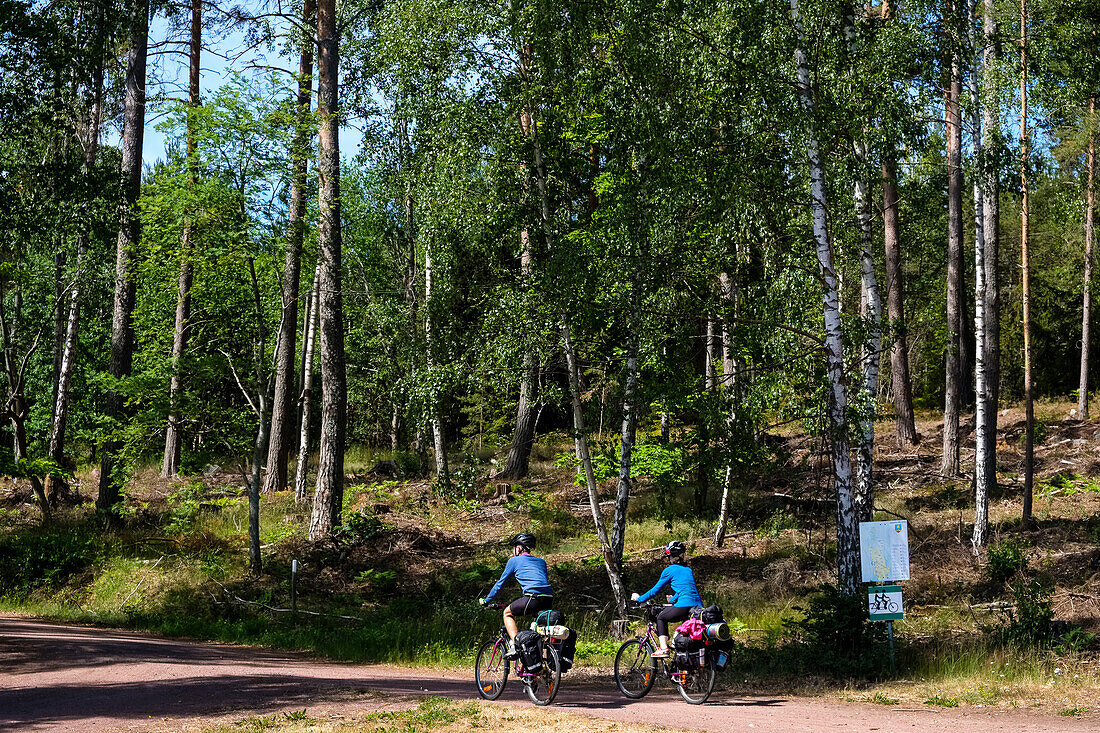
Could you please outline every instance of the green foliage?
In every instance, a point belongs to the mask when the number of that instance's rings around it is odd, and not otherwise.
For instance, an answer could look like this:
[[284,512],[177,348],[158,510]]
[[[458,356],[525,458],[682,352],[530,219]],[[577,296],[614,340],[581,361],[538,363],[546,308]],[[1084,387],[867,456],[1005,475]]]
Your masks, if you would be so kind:
[[936,707],[950,708],[959,707],[959,700],[955,697],[936,694],[930,697],[924,701],[924,704],[938,706]]
[[366,512],[350,512],[345,518],[340,530],[342,536],[353,542],[366,542],[373,539],[390,528],[374,515]]
[[792,635],[794,642],[802,648],[807,660],[813,659],[813,668],[844,674],[854,673],[865,674],[879,669],[884,661],[886,649],[885,624],[869,622],[866,594],[846,595],[835,586],[823,585],[809,599],[806,607],[795,609],[804,612],[801,618],[785,621],[784,626]]
[[64,582],[72,575],[88,568],[100,557],[102,550],[100,544],[92,534],[82,529],[65,527],[46,531],[26,531],[12,533],[0,539],[0,596],[13,595],[24,595],[38,587],[53,588]]
[[369,568],[360,572],[356,577],[356,581],[367,584],[378,590],[386,590],[392,587],[397,577],[397,572],[393,570],[381,570],[374,568]]
[[1027,569],[1028,565],[1024,547],[1013,538],[992,544],[989,548],[986,572],[988,579],[991,583],[999,585]]
[[1022,579],[1015,583],[1012,589],[1015,611],[1009,613],[1008,621],[1001,631],[1001,635],[1005,640],[1023,645],[1046,645],[1050,643],[1051,624],[1054,614],[1051,597],[1052,591],[1048,583],[1038,578],[1031,577]]
[[783,530],[798,528],[798,521],[796,517],[790,513],[781,509],[777,509],[768,517],[763,521],[757,529],[757,533],[762,536],[774,538],[779,536]]

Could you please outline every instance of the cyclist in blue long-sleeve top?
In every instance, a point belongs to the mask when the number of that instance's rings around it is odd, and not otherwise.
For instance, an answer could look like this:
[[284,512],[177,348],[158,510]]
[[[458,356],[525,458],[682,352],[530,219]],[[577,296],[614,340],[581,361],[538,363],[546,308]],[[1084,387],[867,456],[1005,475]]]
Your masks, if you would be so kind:
[[686,548],[683,542],[671,541],[664,549],[664,554],[670,563],[661,574],[656,584],[648,591],[640,596],[635,592],[631,599],[638,602],[644,602],[652,598],[666,586],[670,586],[672,593],[670,600],[671,605],[661,610],[656,619],[658,633],[659,649],[652,655],[655,659],[668,657],[669,622],[686,620],[689,616],[693,607],[702,606],[702,600],[697,588],[692,570],[687,565],[684,555]]
[[546,561],[530,554],[536,543],[535,535],[528,533],[519,533],[510,540],[514,555],[507,562],[500,578],[485,597],[479,601],[483,605],[492,601],[504,584],[514,577],[524,594],[503,609],[503,622],[511,640],[507,654],[511,657],[515,656],[514,638],[518,632],[517,616],[533,615],[552,608],[553,592],[549,581]]

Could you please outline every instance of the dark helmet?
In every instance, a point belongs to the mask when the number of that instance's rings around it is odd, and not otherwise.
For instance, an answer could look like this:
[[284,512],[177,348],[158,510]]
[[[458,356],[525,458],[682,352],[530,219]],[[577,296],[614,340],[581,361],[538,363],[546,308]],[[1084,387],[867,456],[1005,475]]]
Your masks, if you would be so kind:
[[687,549],[685,543],[678,541],[671,541],[664,547],[664,555],[667,557],[675,558],[683,555]]
[[530,533],[524,532],[516,535],[510,539],[509,544],[511,546],[520,546],[526,550],[531,550],[535,548],[536,544],[536,539],[534,535]]

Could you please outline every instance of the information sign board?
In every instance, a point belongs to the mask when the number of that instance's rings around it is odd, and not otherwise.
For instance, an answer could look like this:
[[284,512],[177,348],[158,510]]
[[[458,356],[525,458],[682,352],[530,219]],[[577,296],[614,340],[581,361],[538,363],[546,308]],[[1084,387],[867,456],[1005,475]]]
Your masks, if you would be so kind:
[[910,578],[909,556],[907,522],[903,519],[893,521],[863,522],[859,523],[862,580],[866,583],[879,583],[906,580]]

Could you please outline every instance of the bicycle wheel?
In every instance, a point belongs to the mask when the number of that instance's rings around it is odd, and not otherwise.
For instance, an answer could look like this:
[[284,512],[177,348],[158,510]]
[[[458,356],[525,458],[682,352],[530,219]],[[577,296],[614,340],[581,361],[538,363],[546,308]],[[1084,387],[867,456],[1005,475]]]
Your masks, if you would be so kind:
[[542,668],[538,675],[524,678],[526,694],[534,704],[541,706],[549,705],[555,699],[560,683],[560,659],[557,650],[545,643]]
[[509,662],[504,656],[506,649],[504,641],[498,637],[487,641],[482,645],[477,654],[475,666],[475,678],[479,695],[483,698],[489,700],[495,700],[502,694],[508,678]]
[[645,637],[638,637],[622,644],[616,654],[614,665],[614,675],[617,686],[625,697],[638,699],[646,695],[652,687],[657,675],[657,662],[651,657],[652,651]]
[[691,704],[702,704],[708,699],[714,688],[716,677],[716,669],[708,653],[706,664],[701,667],[693,667],[684,674],[682,683],[678,687],[679,691],[684,700]]

